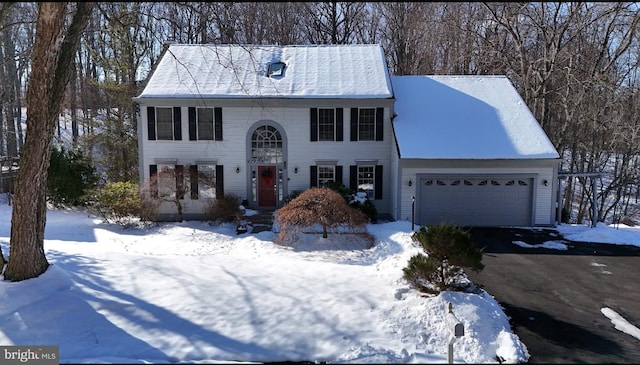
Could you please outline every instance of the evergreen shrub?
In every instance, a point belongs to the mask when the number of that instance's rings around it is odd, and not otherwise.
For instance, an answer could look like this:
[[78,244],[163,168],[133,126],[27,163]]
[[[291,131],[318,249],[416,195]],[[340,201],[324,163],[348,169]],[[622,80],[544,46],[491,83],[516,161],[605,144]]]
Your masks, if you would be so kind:
[[99,178],[95,168],[90,157],[85,155],[79,150],[67,150],[63,147],[59,148],[52,148],[50,163],[48,168],[47,191],[47,195],[50,201],[57,205],[71,205],[73,206],[84,205],[92,200],[92,195],[95,191]]
[[413,241],[420,244],[427,256],[423,254],[415,255],[409,259],[408,266],[403,269],[403,277],[417,289],[426,293],[435,294],[445,290],[463,291],[469,290],[472,286],[462,268],[468,268],[477,272],[485,268],[481,262],[484,249],[478,249],[473,243],[469,232],[453,225],[441,224],[427,228],[423,226],[417,231],[412,234]]

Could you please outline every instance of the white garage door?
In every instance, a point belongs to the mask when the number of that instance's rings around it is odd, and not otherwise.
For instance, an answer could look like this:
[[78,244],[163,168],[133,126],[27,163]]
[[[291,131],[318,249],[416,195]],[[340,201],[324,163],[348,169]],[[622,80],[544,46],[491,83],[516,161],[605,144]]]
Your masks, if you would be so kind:
[[416,219],[417,223],[428,226],[441,223],[447,223],[462,226],[530,226],[532,222],[532,197],[533,179],[517,177],[479,177],[458,176],[445,178],[435,177],[420,178],[419,195],[416,209],[417,213]]

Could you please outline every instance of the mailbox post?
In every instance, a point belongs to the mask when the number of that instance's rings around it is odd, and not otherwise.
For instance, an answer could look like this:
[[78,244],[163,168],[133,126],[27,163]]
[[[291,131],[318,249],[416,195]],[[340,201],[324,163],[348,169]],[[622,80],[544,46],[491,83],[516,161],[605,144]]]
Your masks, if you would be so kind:
[[464,326],[457,318],[454,314],[452,310],[452,305],[450,302],[448,305],[448,312],[445,319],[447,328],[450,332],[451,336],[448,346],[448,363],[451,364],[453,363],[453,344],[456,338],[464,336]]

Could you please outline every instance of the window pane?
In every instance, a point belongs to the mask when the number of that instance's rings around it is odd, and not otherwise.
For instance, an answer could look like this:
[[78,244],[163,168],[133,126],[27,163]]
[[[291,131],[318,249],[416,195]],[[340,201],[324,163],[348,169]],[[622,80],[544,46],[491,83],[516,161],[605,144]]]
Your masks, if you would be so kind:
[[156,116],[157,140],[173,140],[173,112],[172,108],[156,108]]
[[251,145],[252,145],[251,160],[254,163],[279,163],[283,161],[282,138],[278,130],[270,126],[261,126],[253,133]]
[[368,198],[372,200],[374,197],[374,166],[358,166],[358,179],[357,183],[358,191],[363,191],[367,193]]
[[158,195],[161,199],[164,198],[175,198],[176,184],[175,169],[175,165],[158,165]]
[[214,119],[213,108],[197,108],[198,125],[198,140],[214,140]]
[[318,139],[321,141],[334,141],[335,131],[335,109],[318,109]]
[[199,197],[204,198],[215,198],[216,194],[215,165],[198,165],[198,189]]
[[375,108],[360,108],[359,111],[359,115],[358,136],[358,140],[375,140]]
[[318,186],[326,186],[330,183],[334,182],[335,180],[335,166],[319,166],[318,169]]

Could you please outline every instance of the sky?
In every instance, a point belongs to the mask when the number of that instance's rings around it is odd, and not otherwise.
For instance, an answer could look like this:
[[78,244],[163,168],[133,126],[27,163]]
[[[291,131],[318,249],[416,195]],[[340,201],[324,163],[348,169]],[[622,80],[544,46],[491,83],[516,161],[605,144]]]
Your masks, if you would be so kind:
[[[61,363],[210,363],[288,361],[309,361],[335,363],[446,363],[450,338],[444,315],[450,302],[454,314],[464,327],[464,335],[453,341],[455,363],[497,363],[497,355],[507,363],[525,363],[529,357],[527,347],[511,330],[507,317],[494,297],[483,290],[479,294],[443,291],[439,296],[423,296],[401,277],[410,256],[422,251],[411,242],[411,222],[401,221],[367,225],[367,231],[375,237],[375,244],[368,249],[359,239],[338,235],[302,234],[298,243],[287,246],[275,245],[276,232],[244,233],[237,236],[234,225],[187,221],[126,228],[106,223],[86,211],[50,209],[47,214],[44,248],[50,267],[39,277],[20,282],[0,281],[0,345],[59,346]],[[568,239],[640,245],[640,229],[621,225],[615,227],[602,224],[592,229],[581,225],[560,225],[557,230]],[[6,258],[9,253],[10,221],[11,208],[4,194],[0,194],[0,246]],[[602,308],[602,312],[618,330],[640,339],[640,330],[610,308]],[[562,242],[548,242],[545,246],[564,250]],[[514,241],[515,245],[526,247],[526,242]]]

